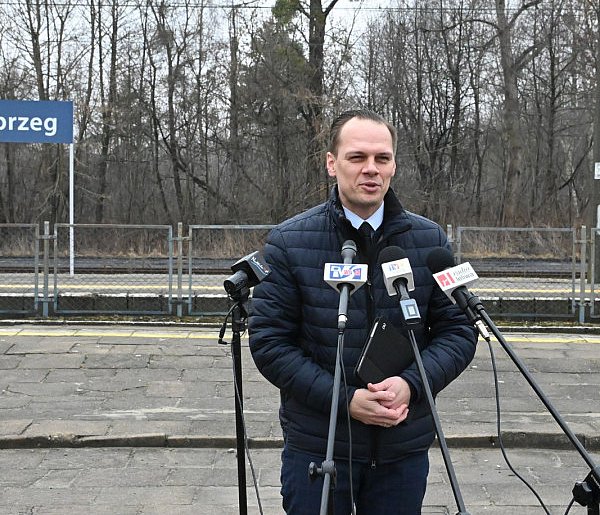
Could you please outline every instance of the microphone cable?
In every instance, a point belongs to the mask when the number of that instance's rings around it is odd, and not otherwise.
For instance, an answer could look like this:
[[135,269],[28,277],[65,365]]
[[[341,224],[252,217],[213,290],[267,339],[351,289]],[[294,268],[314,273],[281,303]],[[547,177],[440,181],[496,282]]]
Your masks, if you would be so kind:
[[236,306],[236,304],[233,304],[230,308],[228,312],[226,314],[219,332],[218,344],[221,345],[230,345],[230,342],[228,342],[224,341],[224,338],[227,327],[227,324],[228,320]]
[[570,511],[572,506],[573,506],[575,502],[575,498],[573,497],[567,507],[564,515],[568,515]]
[[[551,515],[540,496],[532,486],[515,469],[510,462],[503,442],[501,430],[501,413],[499,383],[495,355],[487,329],[481,321],[481,315],[485,312],[480,304],[481,312],[470,303],[474,300],[479,301],[478,297],[470,295],[471,299],[464,297],[459,298],[455,297],[454,290],[446,288],[447,284],[442,284],[435,275],[445,270],[454,268],[454,258],[448,250],[441,246],[431,252],[427,259],[427,265],[439,287],[450,299],[454,303],[458,305],[486,342],[490,352],[494,381],[496,412],[497,440],[505,462],[513,474],[532,492],[547,515]],[[565,515],[567,515],[576,499],[574,495],[566,510]],[[468,264],[471,269],[471,280],[477,279],[477,275]],[[462,286],[464,293],[469,293],[465,286]],[[490,328],[493,329],[489,320],[485,320]],[[465,276],[463,282],[468,283]]]
[[494,382],[495,395],[497,435],[499,447],[503,456],[505,462],[510,470],[534,495],[547,515],[551,515],[548,509],[538,493],[527,481],[524,477],[517,472],[509,460],[502,438],[501,429],[501,418],[500,393],[498,375],[494,350],[489,340],[485,340],[488,346],[490,353]]
[[[550,512],[537,492],[515,469],[511,464],[504,446],[501,433],[501,415],[500,398],[499,385],[495,355],[492,345],[490,340],[486,340],[489,349],[491,360],[494,380],[496,411],[496,418],[498,443],[505,462],[511,471],[534,495],[537,499],[540,505],[547,515],[550,515]],[[572,497],[563,515],[568,515],[575,502],[575,497]]]

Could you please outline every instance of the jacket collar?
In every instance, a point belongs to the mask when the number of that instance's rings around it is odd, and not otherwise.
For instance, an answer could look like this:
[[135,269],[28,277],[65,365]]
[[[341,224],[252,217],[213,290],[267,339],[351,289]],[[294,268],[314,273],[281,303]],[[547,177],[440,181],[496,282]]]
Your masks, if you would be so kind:
[[[412,225],[406,212],[391,187],[387,192],[384,198],[384,210],[383,223],[378,232],[382,230],[384,238],[391,233],[402,232],[410,229]],[[329,208],[335,224],[342,233],[344,238],[352,237],[354,229],[349,221],[346,217],[342,206],[337,185],[333,185],[328,202]]]

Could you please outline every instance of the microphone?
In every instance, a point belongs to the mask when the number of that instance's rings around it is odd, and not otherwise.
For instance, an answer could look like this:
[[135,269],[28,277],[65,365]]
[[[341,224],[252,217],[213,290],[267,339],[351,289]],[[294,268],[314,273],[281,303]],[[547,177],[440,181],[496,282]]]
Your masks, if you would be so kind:
[[396,246],[391,246],[383,249],[379,255],[378,261],[381,264],[385,286],[390,296],[400,295],[400,305],[403,318],[407,325],[412,325],[420,323],[421,319],[416,301],[409,297],[408,291],[412,291],[415,289],[412,268],[404,250]]
[[453,303],[458,305],[466,315],[469,320],[477,329],[483,338],[489,341],[490,335],[482,321],[479,312],[483,307],[478,297],[467,290],[467,286],[475,282],[478,277],[471,265],[467,262],[455,266],[453,257],[450,251],[442,247],[438,247],[430,252],[427,258],[427,265],[439,287]]
[[350,239],[343,243],[341,254],[344,260],[343,264],[339,263],[326,263],[324,269],[324,281],[336,290],[341,291],[343,286],[348,286],[351,294],[358,290],[367,281],[368,265],[364,264],[352,264],[352,261],[356,254],[357,250],[356,243]]
[[383,249],[379,255],[378,260],[382,267],[385,285],[389,295],[393,296],[397,294],[403,299],[409,299],[408,291],[412,291],[415,289],[413,276],[411,266],[405,252],[402,248],[395,246],[391,246]]
[[240,292],[244,289],[248,289],[256,285],[266,278],[272,272],[258,251],[255,251],[242,258],[232,265],[231,270],[235,273],[224,281],[224,287],[229,296]]
[[324,269],[324,281],[333,288],[340,292],[340,298],[338,314],[338,329],[343,330],[347,321],[347,308],[349,296],[359,289],[361,286],[367,282],[368,265],[364,264],[352,264],[352,260],[356,255],[357,250],[355,242],[351,240],[346,240],[342,246],[341,253],[343,260],[343,264],[337,263],[326,263]]

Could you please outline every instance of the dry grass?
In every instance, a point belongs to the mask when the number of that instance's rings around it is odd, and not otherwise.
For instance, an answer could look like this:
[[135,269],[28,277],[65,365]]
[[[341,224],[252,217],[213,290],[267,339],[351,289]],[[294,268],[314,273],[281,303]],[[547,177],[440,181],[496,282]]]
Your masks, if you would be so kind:
[[[521,259],[535,259],[567,261],[572,260],[573,250],[573,234],[569,232],[549,231],[538,231],[531,229],[525,229],[517,231],[505,231],[500,228],[496,231],[490,231],[466,230],[461,232],[460,251],[464,259],[500,258]],[[575,252],[579,253],[579,246],[575,245]]]
[[200,257],[220,259],[241,257],[257,250],[262,250],[268,233],[268,229],[241,229],[221,229],[217,230],[207,229],[199,229],[193,233],[192,254],[195,257]]
[[12,228],[0,228],[0,256],[5,257],[32,257],[35,253],[35,234],[32,229]]
[[[506,231],[500,228],[496,230],[467,229],[460,232],[460,250],[462,260],[491,258],[502,259],[537,259],[561,261],[571,261],[573,252],[573,232],[527,229]],[[169,242],[169,232],[165,229],[107,227],[75,227],[75,256],[86,257],[145,258],[165,258],[171,255],[178,256],[178,241]],[[234,259],[263,248],[269,229],[251,229],[238,227],[221,229],[193,229],[191,245],[191,258]],[[35,235],[32,229],[14,228],[0,228],[0,257],[30,257],[34,255],[35,245]],[[69,256],[69,227],[60,227],[57,237],[57,258]],[[189,253],[189,243],[187,239],[182,242],[182,254],[187,257]],[[579,259],[580,244],[575,244],[576,259]]]

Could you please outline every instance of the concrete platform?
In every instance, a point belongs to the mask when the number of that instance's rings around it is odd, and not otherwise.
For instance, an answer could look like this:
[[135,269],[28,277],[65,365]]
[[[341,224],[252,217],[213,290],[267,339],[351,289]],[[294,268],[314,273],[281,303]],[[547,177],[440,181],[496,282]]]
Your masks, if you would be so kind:
[[[11,513],[145,513],[239,514],[235,446],[235,416],[231,348],[218,343],[214,327],[78,326],[51,326],[19,324],[0,327],[0,513]],[[523,514],[543,512],[536,498],[509,469],[498,448],[493,377],[489,348],[481,341],[473,365],[438,397],[438,410],[468,513]],[[497,342],[493,342],[499,376],[502,436],[515,469],[534,486],[553,513],[564,513],[576,481],[584,479],[589,469]],[[541,333],[504,333],[507,340],[566,422],[597,460],[600,447],[600,336],[582,332],[569,334]],[[279,454],[282,442],[277,416],[278,392],[255,370],[244,339],[241,343],[245,422],[263,513],[282,513],[279,497]],[[430,451],[432,466],[424,513],[457,513],[456,505],[438,447]],[[260,513],[248,462],[248,513]],[[585,508],[578,506],[569,513],[586,513]]]

